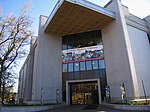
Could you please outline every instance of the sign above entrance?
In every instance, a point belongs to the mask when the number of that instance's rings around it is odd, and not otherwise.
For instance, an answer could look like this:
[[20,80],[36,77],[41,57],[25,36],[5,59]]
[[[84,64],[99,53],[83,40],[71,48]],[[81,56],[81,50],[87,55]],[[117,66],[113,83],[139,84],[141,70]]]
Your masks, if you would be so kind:
[[103,45],[99,45],[97,46],[93,46],[80,48],[65,50],[62,51],[62,62],[64,63],[77,62],[91,60],[96,60],[103,59]]

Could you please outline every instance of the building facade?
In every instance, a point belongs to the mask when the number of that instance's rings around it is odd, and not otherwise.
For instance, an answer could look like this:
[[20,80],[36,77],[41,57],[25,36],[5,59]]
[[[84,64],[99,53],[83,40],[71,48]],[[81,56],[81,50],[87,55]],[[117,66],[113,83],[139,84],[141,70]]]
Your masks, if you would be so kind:
[[49,17],[44,16],[40,16],[38,37],[37,41],[31,44],[31,48],[30,53],[25,63],[20,72],[20,78],[18,91],[19,93],[19,98],[22,98],[27,101],[50,103],[66,102],[68,104],[98,104],[105,100],[113,102],[125,100],[133,100],[146,98],[143,89],[145,89],[147,98],[150,97],[149,79],[150,77],[150,59],[149,61],[150,53],[150,16],[148,16],[143,19],[137,17],[129,13],[128,7],[122,5],[120,0],[112,0],[103,7],[94,4],[84,0],[59,0],[53,10]]

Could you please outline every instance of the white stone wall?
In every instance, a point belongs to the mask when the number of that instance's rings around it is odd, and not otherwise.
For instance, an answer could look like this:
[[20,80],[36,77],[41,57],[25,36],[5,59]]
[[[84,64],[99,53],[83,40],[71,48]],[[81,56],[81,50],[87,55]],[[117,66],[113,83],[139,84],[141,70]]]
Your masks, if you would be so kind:
[[146,93],[149,97],[150,95],[150,87],[149,89],[150,81],[150,45],[148,39],[147,33],[134,27],[128,25],[128,30],[131,43],[131,47],[132,47],[133,54],[136,70],[137,75],[138,79],[138,83],[140,94],[140,96],[144,96],[144,94],[141,80],[145,81],[144,82],[145,87],[146,91]]
[[146,21],[148,28],[149,36],[150,34],[150,15],[149,15],[143,19]]
[[133,99],[131,98],[139,97],[139,93],[137,83],[137,78],[135,68],[132,51],[131,48],[131,44],[130,42],[124,15],[122,8],[122,6],[120,0],[113,0],[111,4],[109,4],[106,8],[116,13],[116,20],[112,22],[108,25],[103,28],[102,31],[102,35],[104,47],[104,55],[106,63],[106,68],[107,80],[108,84],[110,87],[112,100],[121,100],[121,93],[120,84],[124,83],[125,84],[126,94],[127,97]]
[[33,72],[33,67],[34,59],[33,61],[34,55],[34,49],[35,45],[34,43],[30,45],[30,52],[27,57],[20,71],[19,76],[20,74],[19,78],[18,93],[18,95],[19,93],[18,98],[23,98],[25,102],[26,101],[30,101],[31,100],[32,88]]
[[[43,100],[51,102],[56,102],[56,89],[59,89],[59,97],[61,102],[62,90],[62,61],[61,57],[62,53],[61,54],[62,37],[58,35],[50,33],[45,33],[43,30],[43,26],[45,23],[47,19],[46,17],[42,16],[40,18],[40,23],[39,30],[37,47],[35,52],[35,56],[34,75],[33,87],[32,96],[32,100],[38,101],[36,100],[41,100],[41,95],[43,96]],[[41,88],[43,88],[43,93],[41,93]]]
[[18,92],[19,96],[18,94],[18,98],[24,98],[25,96],[26,80],[27,72],[27,62],[26,60],[19,74],[19,76],[20,80],[19,78]]

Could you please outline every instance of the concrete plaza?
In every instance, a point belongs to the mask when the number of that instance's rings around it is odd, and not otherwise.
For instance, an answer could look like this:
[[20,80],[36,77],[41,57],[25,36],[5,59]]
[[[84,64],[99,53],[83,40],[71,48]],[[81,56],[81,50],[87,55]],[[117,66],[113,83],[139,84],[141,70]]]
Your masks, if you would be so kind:
[[136,111],[134,110],[135,111],[128,110],[130,111],[121,110],[117,110],[105,105],[99,105],[97,109],[92,110],[90,109],[86,110],[83,108],[87,105],[74,105],[70,106],[66,106],[54,109],[43,111],[39,111],[42,112],[150,112],[148,111],[142,111],[144,110],[140,111]]

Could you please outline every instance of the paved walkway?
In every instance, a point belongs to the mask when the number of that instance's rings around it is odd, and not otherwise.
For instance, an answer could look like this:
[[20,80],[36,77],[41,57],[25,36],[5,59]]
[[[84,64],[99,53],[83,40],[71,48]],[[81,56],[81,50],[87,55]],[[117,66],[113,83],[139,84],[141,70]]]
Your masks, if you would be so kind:
[[99,105],[97,109],[93,110],[86,110],[82,109],[86,106],[84,105],[74,105],[70,106],[66,106],[59,108],[50,110],[42,111],[39,112],[150,112],[148,111],[130,111],[116,110],[112,108],[105,105]]

